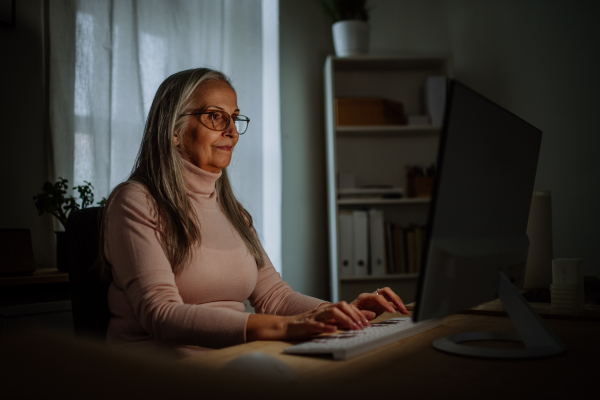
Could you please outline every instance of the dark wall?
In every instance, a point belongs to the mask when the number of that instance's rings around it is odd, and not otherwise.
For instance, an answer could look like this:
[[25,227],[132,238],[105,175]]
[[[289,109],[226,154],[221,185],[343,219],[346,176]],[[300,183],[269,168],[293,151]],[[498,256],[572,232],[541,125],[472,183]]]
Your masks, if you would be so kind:
[[[596,22],[600,11],[600,2],[581,0],[570,1],[546,0],[368,0],[370,11],[371,54],[440,54],[452,57],[456,77],[542,130],[544,134],[535,189],[552,191],[554,256],[584,258],[586,274],[600,275],[600,254],[595,243],[600,234],[600,212],[598,208],[600,167],[596,157],[600,142],[596,119],[600,81],[597,76],[600,65],[600,25]],[[315,1],[280,0],[280,33],[283,170],[283,276],[295,289],[328,298],[328,276],[323,105],[323,66],[327,52],[333,53],[330,24]]]
[[42,0],[16,1],[16,22],[15,29],[0,25],[0,85],[1,89],[0,104],[1,115],[0,154],[0,177],[2,192],[0,199],[0,228],[31,228],[35,261],[38,268],[55,266],[55,249],[52,217],[48,215],[38,217],[32,197],[39,192],[42,185],[48,178],[44,141],[44,75],[43,4]]

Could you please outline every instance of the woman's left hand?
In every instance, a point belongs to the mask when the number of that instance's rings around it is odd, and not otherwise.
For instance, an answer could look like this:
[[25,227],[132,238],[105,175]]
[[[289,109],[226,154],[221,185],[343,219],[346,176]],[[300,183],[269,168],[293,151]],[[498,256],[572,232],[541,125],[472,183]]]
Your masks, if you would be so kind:
[[398,311],[404,314],[409,314],[404,304],[398,295],[392,291],[389,287],[379,289],[374,293],[362,293],[357,299],[350,303],[352,305],[359,308],[368,320],[372,320],[384,312],[394,313]]

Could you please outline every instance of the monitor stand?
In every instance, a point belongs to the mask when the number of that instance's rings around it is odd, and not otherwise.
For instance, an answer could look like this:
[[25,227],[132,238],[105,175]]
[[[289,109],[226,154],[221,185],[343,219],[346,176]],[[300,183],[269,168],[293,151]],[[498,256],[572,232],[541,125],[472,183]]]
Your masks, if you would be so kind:
[[[459,355],[483,358],[510,359],[519,359],[538,358],[559,355],[565,351],[565,347],[555,335],[510,282],[504,273],[500,271],[498,290],[498,295],[508,314],[516,328],[518,333],[502,332],[470,332],[457,334],[436,340],[433,345],[436,349],[446,352]],[[467,341],[481,341],[484,340],[496,340],[521,341],[525,343],[526,349],[500,349],[476,347],[458,344]]]

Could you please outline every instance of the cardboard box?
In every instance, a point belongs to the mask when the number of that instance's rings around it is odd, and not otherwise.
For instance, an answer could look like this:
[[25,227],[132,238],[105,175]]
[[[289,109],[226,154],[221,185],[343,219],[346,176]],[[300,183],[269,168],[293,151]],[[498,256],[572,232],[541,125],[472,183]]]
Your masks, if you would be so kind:
[[336,107],[336,124],[339,126],[362,126],[385,125],[406,125],[406,119],[404,113],[404,108],[402,103],[382,98],[338,98],[335,103]]

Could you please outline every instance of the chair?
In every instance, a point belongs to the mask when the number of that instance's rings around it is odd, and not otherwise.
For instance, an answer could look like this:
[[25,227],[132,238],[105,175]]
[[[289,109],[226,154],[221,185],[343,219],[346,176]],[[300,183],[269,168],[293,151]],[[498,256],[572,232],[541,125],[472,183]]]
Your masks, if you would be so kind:
[[103,207],[92,207],[78,210],[69,217],[66,229],[67,255],[67,261],[70,285],[74,331],[76,337],[92,338],[105,341],[109,321],[111,317],[108,305],[108,289],[111,281],[101,280],[100,269],[94,266],[98,257],[100,225]]

